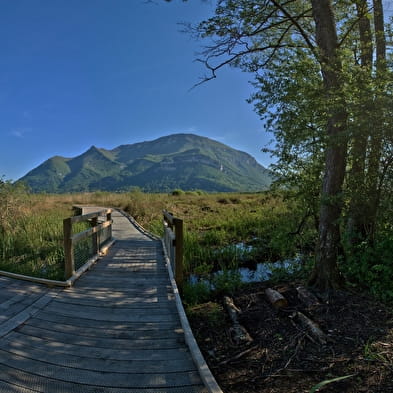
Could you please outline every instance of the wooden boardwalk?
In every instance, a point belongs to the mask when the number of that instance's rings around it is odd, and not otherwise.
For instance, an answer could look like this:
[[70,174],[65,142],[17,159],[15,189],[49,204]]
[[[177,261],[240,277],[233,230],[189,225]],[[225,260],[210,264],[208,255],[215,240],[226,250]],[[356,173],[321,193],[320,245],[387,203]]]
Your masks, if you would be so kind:
[[127,218],[115,211],[113,235],[117,240],[106,256],[99,261],[69,289],[48,288],[42,285],[0,277],[0,392],[15,393],[41,392],[54,393],[207,393],[184,339],[184,334],[180,322],[171,285],[165,265],[161,242],[150,238],[137,230]]

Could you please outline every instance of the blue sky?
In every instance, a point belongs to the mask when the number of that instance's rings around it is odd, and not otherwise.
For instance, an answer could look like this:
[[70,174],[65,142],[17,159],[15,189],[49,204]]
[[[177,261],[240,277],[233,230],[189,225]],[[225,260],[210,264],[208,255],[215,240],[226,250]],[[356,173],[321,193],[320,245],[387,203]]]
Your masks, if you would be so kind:
[[119,145],[144,141],[173,133],[188,132],[209,137],[251,154],[266,167],[270,162],[270,157],[260,151],[271,137],[264,132],[261,121],[246,100],[253,90],[248,82],[253,77],[234,69],[221,70],[217,79],[190,90],[206,72],[202,64],[194,61],[204,44],[181,32],[180,22],[195,23],[213,14],[215,1],[187,1],[174,0],[170,3],[160,0],[5,0],[0,3],[0,131],[2,143],[0,159],[0,175],[14,181],[53,155],[70,157],[80,154],[92,145],[109,149]]

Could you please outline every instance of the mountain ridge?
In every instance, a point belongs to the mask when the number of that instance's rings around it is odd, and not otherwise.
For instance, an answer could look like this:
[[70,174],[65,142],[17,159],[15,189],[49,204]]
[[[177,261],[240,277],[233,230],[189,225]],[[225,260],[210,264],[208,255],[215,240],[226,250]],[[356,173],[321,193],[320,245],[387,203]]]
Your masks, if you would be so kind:
[[232,191],[257,191],[269,188],[272,179],[269,171],[261,165],[249,154],[232,148],[218,141],[192,134],[174,134],[149,141],[121,145],[110,150],[93,146],[78,156],[69,158],[58,156],[51,157],[19,179],[18,182],[24,182],[34,192],[59,193],[93,191],[124,191],[137,187],[148,192],[167,192],[177,188],[188,190],[200,189],[211,192]]

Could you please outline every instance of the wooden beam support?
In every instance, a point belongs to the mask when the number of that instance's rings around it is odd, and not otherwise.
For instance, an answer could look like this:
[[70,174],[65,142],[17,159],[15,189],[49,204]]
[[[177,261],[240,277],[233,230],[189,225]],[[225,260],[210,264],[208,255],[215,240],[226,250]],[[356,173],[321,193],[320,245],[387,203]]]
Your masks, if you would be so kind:
[[174,219],[175,231],[175,278],[178,286],[181,291],[183,284],[183,220],[176,218]]
[[65,268],[65,278],[66,280],[73,276],[75,272],[74,254],[73,250],[72,231],[72,218],[67,218],[63,220],[64,245]]

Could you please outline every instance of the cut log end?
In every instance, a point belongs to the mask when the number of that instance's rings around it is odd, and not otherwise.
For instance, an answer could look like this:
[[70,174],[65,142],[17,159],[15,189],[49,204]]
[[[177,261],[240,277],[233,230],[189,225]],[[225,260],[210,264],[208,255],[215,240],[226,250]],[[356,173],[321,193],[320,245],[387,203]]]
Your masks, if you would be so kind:
[[288,306],[288,304],[287,300],[282,294],[275,290],[270,288],[265,289],[265,294],[272,305],[277,308],[283,308]]

